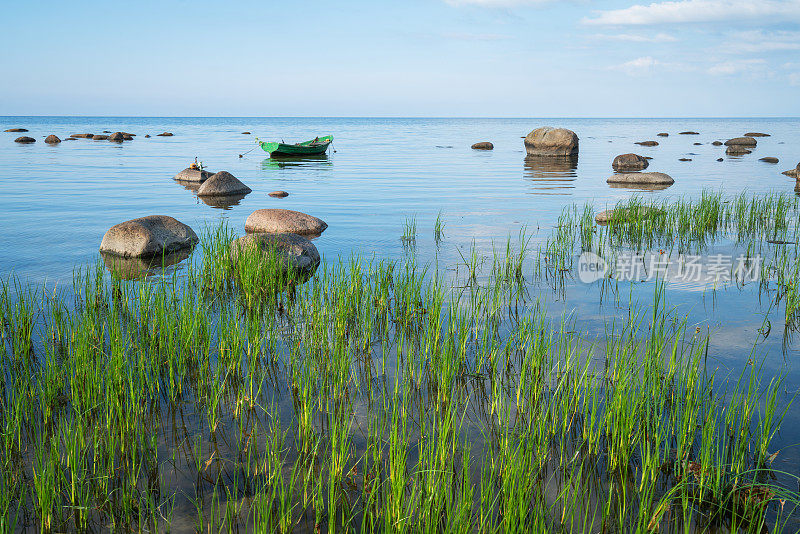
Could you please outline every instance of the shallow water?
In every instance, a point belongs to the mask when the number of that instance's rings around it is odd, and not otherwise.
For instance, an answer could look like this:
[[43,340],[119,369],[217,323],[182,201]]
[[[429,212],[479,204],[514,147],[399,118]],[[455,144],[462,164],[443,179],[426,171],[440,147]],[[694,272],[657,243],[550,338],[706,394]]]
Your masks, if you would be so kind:
[[[4,246],[0,248],[0,277],[15,275],[23,282],[62,284],[71,282],[74,268],[97,262],[99,242],[107,228],[121,221],[150,214],[172,215],[200,232],[224,220],[238,233],[243,233],[244,220],[255,208],[278,207],[308,212],[327,221],[329,228],[314,243],[328,262],[358,253],[379,259],[415,257],[420,264],[435,262],[452,272],[474,242],[479,254],[491,257],[493,245],[502,250],[508,236],[515,238],[524,227],[534,248],[549,236],[564,206],[592,202],[599,211],[635,194],[649,198],[698,198],[704,189],[733,194],[794,193],[794,181],[780,174],[800,161],[800,150],[792,137],[800,128],[800,119],[692,119],[680,120],[398,119],[24,118],[0,118],[0,128],[27,127],[37,144],[15,145],[13,133],[0,133],[0,157],[6,201],[0,220]],[[719,381],[736,380],[748,358],[763,359],[765,377],[787,373],[784,402],[793,397],[800,385],[800,369],[793,361],[797,352],[794,333],[783,328],[784,309],[760,298],[757,286],[714,288],[668,285],[666,298],[676,314],[711,335],[709,368],[719,370]],[[553,319],[568,314],[588,337],[602,336],[609,319],[626,317],[628,301],[652,302],[653,284],[621,284],[620,302],[601,296],[600,286],[569,281],[562,292],[534,286],[532,297],[544,300]],[[211,170],[228,170],[253,189],[252,193],[227,205],[209,205],[170,178],[197,157]],[[565,126],[579,133],[581,152],[576,165],[526,161],[521,136],[541,125]],[[645,192],[607,185],[613,156],[629,151],[653,157],[648,170],[669,173],[677,182],[669,189]],[[330,133],[336,137],[328,158],[297,161],[272,161],[254,145],[254,137],[296,141]],[[784,448],[775,463],[779,470],[800,474],[800,404],[791,407],[774,445]],[[729,157],[710,142],[739,136],[752,130],[770,133],[748,157]],[[51,146],[42,143],[47,134],[99,133],[104,130],[133,132],[137,139],[120,144],[80,139]],[[413,246],[401,241],[407,219],[416,218],[417,236]],[[434,221],[441,212],[445,236],[439,244],[434,241]],[[494,142],[494,151],[473,151],[469,145],[482,139]],[[266,194],[278,188],[290,192],[288,199],[272,199]],[[766,318],[773,324],[770,336],[758,336]],[[757,161],[764,156],[777,156],[782,162],[775,166]],[[633,143],[655,139],[661,144],[650,149]],[[699,131],[700,135],[677,135],[684,130]],[[155,137],[162,131],[174,132],[174,137]],[[668,138],[656,137],[657,132],[670,132]]]

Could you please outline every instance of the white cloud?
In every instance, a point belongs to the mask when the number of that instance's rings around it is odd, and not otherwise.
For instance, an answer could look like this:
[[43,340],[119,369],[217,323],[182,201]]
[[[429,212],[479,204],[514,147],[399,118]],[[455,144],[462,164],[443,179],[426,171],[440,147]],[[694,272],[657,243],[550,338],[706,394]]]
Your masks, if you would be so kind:
[[589,37],[599,40],[644,43],[653,43],[676,42],[677,38],[671,35],[664,33],[660,33],[653,35],[627,34],[595,34]]
[[621,64],[608,67],[608,70],[612,70],[622,72],[631,76],[642,76],[652,71],[652,69],[661,63],[660,62],[649,56],[640,57]]
[[445,0],[446,3],[453,6],[459,6],[470,5],[486,7],[509,7],[525,5],[539,5],[552,2],[554,0]]
[[766,61],[762,59],[746,59],[742,60],[735,60],[718,63],[711,66],[708,70],[708,74],[717,75],[756,74],[764,71],[766,66]]
[[628,8],[604,11],[599,11],[595,18],[584,18],[583,23],[594,25],[649,25],[674,23],[715,22],[725,20],[743,20],[762,19],[768,17],[781,17],[783,23],[788,19],[800,20],[800,0],[675,0],[671,1],[654,2],[648,5],[637,4]]
[[800,50],[800,32],[790,31],[766,32],[762,30],[754,30],[735,33],[730,35],[730,40],[726,46],[737,52],[747,52],[751,53],[764,52],[781,51]]

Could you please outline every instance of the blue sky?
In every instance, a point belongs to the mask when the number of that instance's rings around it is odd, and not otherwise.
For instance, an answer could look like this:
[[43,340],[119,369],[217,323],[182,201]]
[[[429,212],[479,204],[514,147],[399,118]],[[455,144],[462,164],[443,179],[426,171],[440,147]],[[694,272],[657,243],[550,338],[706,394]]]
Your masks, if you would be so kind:
[[6,2],[2,9],[0,115],[403,116],[534,116],[543,117],[800,116],[800,0],[610,0],[511,0],[297,1],[221,2],[163,0],[128,2]]

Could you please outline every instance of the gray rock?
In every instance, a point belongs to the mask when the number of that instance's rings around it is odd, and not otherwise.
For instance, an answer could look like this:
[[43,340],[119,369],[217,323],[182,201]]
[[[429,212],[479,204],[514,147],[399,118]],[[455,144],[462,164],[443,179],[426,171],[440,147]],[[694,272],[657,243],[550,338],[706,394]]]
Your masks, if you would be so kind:
[[271,197],[278,198],[284,198],[290,195],[289,194],[289,193],[285,191],[279,190],[278,191],[274,191],[267,194]]
[[471,147],[472,149],[483,150],[493,150],[493,147],[494,148],[492,143],[487,141],[483,141],[485,142],[480,142],[474,143]]
[[631,153],[616,156],[612,163],[612,168],[616,171],[639,171],[648,167],[650,161],[639,155]]
[[775,157],[763,157],[758,160],[764,162],[768,163],[775,164],[779,163],[779,159]]
[[772,136],[769,134],[756,132],[753,132],[749,133],[745,133],[744,136],[747,137],[768,137]]
[[656,208],[642,206],[637,209],[627,208],[618,208],[604,211],[597,214],[595,218],[596,223],[603,225],[610,223],[612,220],[619,221],[623,220],[628,217],[647,217],[656,215],[663,212]]
[[50,144],[57,144],[61,142],[60,138],[53,134],[46,136],[45,143]]
[[36,140],[34,138],[25,136],[22,136],[15,139],[15,142],[24,144],[35,143]]
[[651,147],[660,145],[657,141],[648,140],[650,141],[636,142],[635,144],[643,146]]
[[525,138],[524,143],[528,156],[567,157],[577,155],[579,150],[579,140],[577,135],[571,130],[560,128],[543,127],[531,131]]
[[670,185],[674,183],[674,179],[665,173],[655,172],[634,172],[630,173],[626,173],[616,174],[607,179],[608,183],[641,184],[663,184]]
[[260,209],[250,214],[245,223],[245,230],[250,233],[293,233],[301,235],[319,235],[327,228],[327,224],[319,219],[301,212],[283,209]]
[[740,137],[734,138],[729,140],[724,143],[727,147],[728,146],[756,147],[757,143],[756,139],[749,137]]
[[12,129],[3,130],[6,132],[21,133],[27,132],[30,130],[23,128],[10,128]]
[[201,183],[207,180],[213,173],[208,171],[190,168],[186,168],[173,177],[174,180],[182,182],[192,182]]
[[251,189],[227,171],[221,171],[212,175],[205,180],[197,191],[197,196],[223,196],[247,194],[253,191]]
[[303,272],[313,272],[320,263],[320,255],[315,246],[306,238],[293,233],[275,233],[271,234],[257,233],[246,235],[235,240],[231,244],[230,252],[231,260],[235,262],[241,253],[247,253],[250,248],[267,257],[274,254],[275,258],[283,265],[285,269]]
[[796,168],[783,172],[784,175],[796,178],[796,179],[800,180],[800,163],[798,163]]
[[171,217],[162,215],[151,215],[117,224],[108,230],[102,240],[99,251],[126,257],[149,257],[170,253],[194,246],[198,241],[197,235],[191,228]]

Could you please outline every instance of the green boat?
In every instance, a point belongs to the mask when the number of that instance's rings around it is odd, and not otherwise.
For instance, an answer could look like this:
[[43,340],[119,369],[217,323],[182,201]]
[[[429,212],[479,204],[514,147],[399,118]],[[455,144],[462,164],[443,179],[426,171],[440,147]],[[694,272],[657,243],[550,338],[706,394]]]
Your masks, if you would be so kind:
[[297,157],[318,155],[325,154],[329,146],[333,140],[333,136],[329,135],[300,143],[292,144],[288,144],[280,142],[267,142],[261,141],[256,137],[256,141],[265,152],[269,153],[271,157]]

